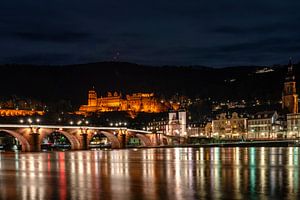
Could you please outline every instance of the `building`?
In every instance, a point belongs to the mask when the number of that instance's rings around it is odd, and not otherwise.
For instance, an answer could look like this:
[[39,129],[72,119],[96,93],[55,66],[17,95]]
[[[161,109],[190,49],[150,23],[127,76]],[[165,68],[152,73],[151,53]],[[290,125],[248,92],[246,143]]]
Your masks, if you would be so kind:
[[299,138],[300,124],[300,113],[298,113],[298,95],[296,92],[296,83],[295,76],[293,70],[293,66],[291,62],[291,60],[288,67],[288,72],[286,77],[285,80],[282,97],[282,108],[289,113],[287,114],[286,119],[286,133],[285,137],[290,138]]
[[31,110],[27,110],[11,109],[0,109],[0,116],[3,117],[8,117],[25,116],[39,115],[43,115],[46,113],[43,111]]
[[153,113],[166,112],[171,106],[166,103],[162,103],[155,97],[153,93],[135,93],[131,95],[126,95],[124,98],[121,93],[113,92],[115,93],[108,92],[107,96],[103,97],[98,97],[96,91],[93,89],[88,92],[88,105],[82,105],[77,113],[78,114],[82,114],[87,115],[90,113],[96,112],[119,111],[125,111],[137,113],[138,112],[144,112]]
[[284,136],[284,120],[278,115],[277,111],[265,111],[263,112],[259,112],[255,114],[250,116],[248,120],[248,131],[247,138],[259,139],[262,138],[266,139],[283,138]]
[[287,114],[287,137],[290,138],[299,138],[300,136],[299,132],[300,130],[300,113],[296,113],[294,114]]
[[237,112],[233,112],[231,115],[224,113],[219,114],[216,118],[217,119],[212,120],[212,137],[229,138],[239,138],[244,137],[246,136],[247,128],[247,118],[246,118],[241,115],[240,117]]
[[166,131],[166,135],[173,136],[187,137],[187,122],[186,111],[183,109],[181,109],[177,111],[173,111],[169,112],[168,123],[167,121]]
[[166,122],[168,121],[163,119],[159,121],[155,120],[148,123],[146,127],[143,127],[143,131],[144,130],[152,131],[152,132],[165,135],[166,133],[166,128],[168,123]]
[[289,113],[298,113],[298,96],[296,92],[296,86],[295,75],[294,75],[292,62],[291,61],[289,62],[288,71],[285,79],[284,86],[282,96],[282,109],[286,110]]
[[204,127],[205,127],[204,124],[194,123],[189,123],[187,129],[187,135],[190,137],[199,137],[204,136],[204,130],[205,132]]

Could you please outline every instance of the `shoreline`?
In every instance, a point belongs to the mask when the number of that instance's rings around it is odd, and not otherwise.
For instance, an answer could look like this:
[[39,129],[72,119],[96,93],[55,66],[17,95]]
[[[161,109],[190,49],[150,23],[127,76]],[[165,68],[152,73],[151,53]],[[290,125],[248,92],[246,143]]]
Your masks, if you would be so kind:
[[197,144],[187,144],[169,145],[153,146],[145,147],[147,146],[137,147],[126,147],[129,148],[176,148],[180,147],[184,148],[189,147],[194,147],[198,148],[202,147],[206,148],[215,147],[300,147],[300,143],[294,140],[287,140],[285,141],[249,141],[239,142],[217,143]]

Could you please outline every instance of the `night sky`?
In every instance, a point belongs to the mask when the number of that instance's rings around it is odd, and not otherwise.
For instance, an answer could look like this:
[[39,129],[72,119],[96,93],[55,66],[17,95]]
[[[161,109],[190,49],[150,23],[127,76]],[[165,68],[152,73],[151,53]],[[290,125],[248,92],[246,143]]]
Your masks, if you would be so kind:
[[294,0],[192,0],[169,0],[151,0],[147,1],[139,0],[122,1],[118,0],[16,0],[1,0],[0,7],[0,63],[65,64],[85,63],[101,61],[122,61],[152,65],[202,65],[216,67],[242,65],[261,65],[286,64],[291,56],[295,62],[300,62],[300,0]]

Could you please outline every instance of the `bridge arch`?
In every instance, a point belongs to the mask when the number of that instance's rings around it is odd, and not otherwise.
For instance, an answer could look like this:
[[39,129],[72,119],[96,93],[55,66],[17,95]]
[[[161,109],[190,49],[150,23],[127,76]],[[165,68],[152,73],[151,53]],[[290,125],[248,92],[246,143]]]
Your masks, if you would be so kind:
[[101,133],[107,137],[112,144],[111,147],[112,149],[117,148],[115,149],[121,148],[121,144],[117,137],[112,133],[107,131],[100,131],[100,133]]
[[151,140],[146,136],[142,134],[136,134],[136,135],[141,141],[143,145],[144,146],[149,147],[147,146],[152,146]]
[[172,143],[168,140],[171,140],[166,136],[162,136],[161,139],[161,145],[168,145]]
[[15,131],[4,129],[0,129],[0,131],[7,133],[12,136],[18,139],[22,146],[22,151],[31,151],[31,147],[28,141],[24,136],[19,133]]
[[69,141],[71,144],[71,148],[72,150],[76,150],[80,149],[80,141],[72,134],[66,131],[59,130],[43,129],[42,132],[42,137],[39,138],[39,144],[42,144],[43,137],[44,138],[50,134],[56,132],[63,134]]

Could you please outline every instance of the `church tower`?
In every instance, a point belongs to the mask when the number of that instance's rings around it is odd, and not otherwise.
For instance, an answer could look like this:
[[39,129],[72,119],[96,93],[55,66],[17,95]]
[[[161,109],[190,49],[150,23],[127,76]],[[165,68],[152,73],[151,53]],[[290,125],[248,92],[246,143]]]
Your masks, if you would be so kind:
[[88,106],[93,106],[93,107],[95,106],[96,108],[97,104],[97,94],[94,88],[91,90],[89,90],[88,95]]
[[282,108],[287,110],[290,113],[298,113],[298,96],[296,92],[296,85],[295,76],[293,70],[293,66],[291,60],[290,61],[288,67],[288,71],[285,79],[283,91],[282,96]]

